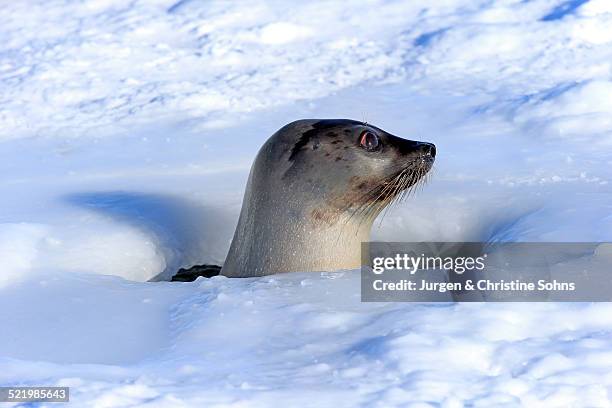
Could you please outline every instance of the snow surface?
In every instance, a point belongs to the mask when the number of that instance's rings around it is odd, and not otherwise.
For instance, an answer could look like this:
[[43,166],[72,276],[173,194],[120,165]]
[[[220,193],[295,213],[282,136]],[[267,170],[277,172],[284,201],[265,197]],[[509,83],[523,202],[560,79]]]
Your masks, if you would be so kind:
[[253,279],[212,278],[191,283],[145,282],[165,279],[183,265],[223,262],[237,220],[248,169],[262,141],[284,124],[295,119],[344,117],[365,120],[403,137],[437,143],[438,155],[433,180],[405,204],[391,210],[373,231],[373,239],[395,240],[612,241],[612,3],[606,0],[460,1],[265,2],[129,1],[7,1],[0,19],[0,385],[70,385],[73,407],[314,406],[470,406],[589,407],[612,406],[612,305],[603,304],[361,304],[358,272],[290,274]]

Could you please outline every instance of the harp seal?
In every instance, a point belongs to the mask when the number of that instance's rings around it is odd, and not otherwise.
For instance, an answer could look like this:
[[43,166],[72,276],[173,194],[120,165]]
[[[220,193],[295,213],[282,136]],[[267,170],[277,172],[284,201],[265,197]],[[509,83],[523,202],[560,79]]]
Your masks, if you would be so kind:
[[258,153],[251,169],[237,226],[229,252],[220,274],[229,277],[253,277],[285,272],[306,271],[328,271],[359,268],[361,264],[361,242],[368,241],[372,224],[377,215],[393,201],[399,199],[416,184],[423,181],[434,162],[436,149],[434,144],[400,138],[372,125],[357,121],[344,119],[310,119],[295,121],[283,127],[268,139]]

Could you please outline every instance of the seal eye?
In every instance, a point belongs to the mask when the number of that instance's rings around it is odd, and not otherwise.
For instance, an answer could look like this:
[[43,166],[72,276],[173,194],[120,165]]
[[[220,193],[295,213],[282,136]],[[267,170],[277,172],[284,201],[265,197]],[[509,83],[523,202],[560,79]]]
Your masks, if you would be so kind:
[[360,146],[365,149],[369,151],[377,151],[380,146],[380,141],[378,136],[373,133],[369,131],[365,131],[361,134],[360,141]]

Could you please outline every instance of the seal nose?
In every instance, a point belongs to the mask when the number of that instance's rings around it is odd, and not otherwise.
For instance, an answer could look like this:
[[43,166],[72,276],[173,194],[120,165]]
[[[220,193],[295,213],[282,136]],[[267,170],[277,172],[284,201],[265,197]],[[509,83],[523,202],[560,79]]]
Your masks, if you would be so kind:
[[434,144],[430,143],[422,142],[420,146],[420,149],[423,155],[430,158],[434,159],[436,155],[436,148]]

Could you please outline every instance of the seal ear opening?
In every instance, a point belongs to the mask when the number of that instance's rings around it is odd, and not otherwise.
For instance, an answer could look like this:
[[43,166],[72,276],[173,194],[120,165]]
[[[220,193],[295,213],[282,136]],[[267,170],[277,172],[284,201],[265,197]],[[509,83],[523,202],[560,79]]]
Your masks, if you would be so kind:
[[320,141],[318,137],[315,137],[313,140],[312,146],[312,150],[317,150],[320,146]]

